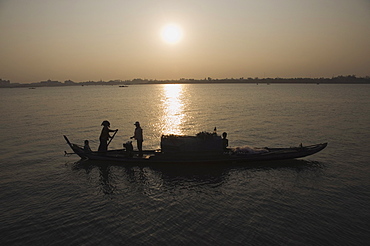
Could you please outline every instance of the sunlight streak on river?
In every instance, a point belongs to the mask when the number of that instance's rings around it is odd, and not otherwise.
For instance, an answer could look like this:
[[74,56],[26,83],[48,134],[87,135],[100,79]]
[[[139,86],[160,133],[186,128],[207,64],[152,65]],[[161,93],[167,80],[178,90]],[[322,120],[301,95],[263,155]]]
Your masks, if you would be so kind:
[[184,85],[178,84],[167,84],[163,86],[163,100],[162,98],[163,113],[161,123],[162,121],[162,134],[183,134],[181,129],[181,125],[183,122],[185,117],[184,110],[184,100],[183,102],[184,94]]

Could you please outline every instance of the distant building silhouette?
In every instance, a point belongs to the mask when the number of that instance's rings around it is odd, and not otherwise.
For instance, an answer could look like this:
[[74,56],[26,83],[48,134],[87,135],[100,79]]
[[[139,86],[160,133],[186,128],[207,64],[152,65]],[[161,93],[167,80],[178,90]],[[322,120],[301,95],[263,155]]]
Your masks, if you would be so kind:
[[4,80],[0,79],[0,86],[5,87],[11,86],[10,85],[10,80]]
[[46,81],[41,81],[40,84],[46,86],[57,86],[62,85],[62,83],[58,81],[51,81],[50,79]]
[[67,80],[63,83],[66,85],[75,85],[76,83],[71,80]]

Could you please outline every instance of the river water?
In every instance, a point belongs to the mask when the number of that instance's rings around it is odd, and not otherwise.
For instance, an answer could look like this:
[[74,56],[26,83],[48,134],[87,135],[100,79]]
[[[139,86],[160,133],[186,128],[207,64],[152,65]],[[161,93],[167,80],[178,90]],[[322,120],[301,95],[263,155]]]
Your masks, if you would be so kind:
[[[133,85],[128,87],[108,86],[83,86],[27,89],[23,88],[0,88],[1,129],[0,171],[0,241],[1,245],[365,245],[370,239],[370,129],[370,85],[204,84],[185,85]],[[258,163],[234,166],[175,166],[157,167],[132,165],[125,166],[114,163],[81,163],[75,155],[64,157],[64,151],[70,151],[63,138],[66,134],[72,142],[80,144],[87,138],[92,149],[97,149],[102,120],[109,120],[113,129],[119,129],[109,148],[120,148],[133,134],[135,121],[140,121],[144,132],[144,149],[159,149],[161,134],[186,134],[191,135],[217,127],[218,133],[227,132],[230,146],[285,147],[328,142],[328,147],[321,152],[306,158],[291,161]]]

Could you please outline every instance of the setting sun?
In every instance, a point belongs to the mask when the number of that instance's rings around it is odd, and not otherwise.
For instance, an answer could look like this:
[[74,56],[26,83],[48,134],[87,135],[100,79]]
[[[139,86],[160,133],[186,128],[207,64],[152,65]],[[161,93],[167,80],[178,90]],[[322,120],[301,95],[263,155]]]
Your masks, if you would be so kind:
[[182,30],[178,25],[174,24],[168,24],[162,28],[161,33],[162,40],[166,42],[166,43],[173,44],[178,43],[182,38],[183,34]]

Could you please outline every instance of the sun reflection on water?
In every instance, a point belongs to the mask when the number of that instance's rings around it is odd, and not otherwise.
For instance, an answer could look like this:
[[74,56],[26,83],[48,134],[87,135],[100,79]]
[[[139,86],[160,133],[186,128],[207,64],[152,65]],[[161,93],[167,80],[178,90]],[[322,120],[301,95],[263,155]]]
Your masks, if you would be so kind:
[[162,100],[163,114],[161,122],[162,124],[162,134],[183,134],[181,126],[185,118],[184,109],[184,85],[178,84],[164,84],[163,87],[163,92],[164,96]]

